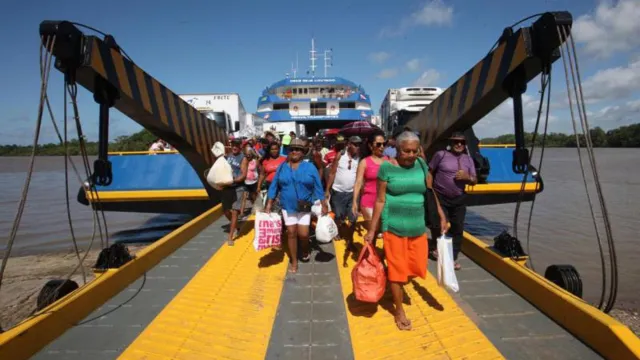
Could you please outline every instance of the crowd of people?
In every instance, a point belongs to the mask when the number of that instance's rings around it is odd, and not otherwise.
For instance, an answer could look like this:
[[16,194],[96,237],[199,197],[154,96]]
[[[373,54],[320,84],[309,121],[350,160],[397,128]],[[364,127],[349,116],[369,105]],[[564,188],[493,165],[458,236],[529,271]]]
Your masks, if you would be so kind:
[[[400,133],[387,139],[384,133],[373,133],[363,139],[359,136],[344,137],[339,134],[331,144],[319,137],[310,139],[290,133],[281,138],[272,132],[266,132],[261,139],[230,140],[230,152],[225,156],[233,171],[233,184],[222,189],[222,204],[230,224],[228,244],[233,245],[237,236],[238,220],[245,212],[247,202],[265,201],[264,212],[281,212],[287,237],[291,273],[297,273],[299,261],[306,262],[310,260],[310,245],[309,236],[313,205],[319,203],[324,216],[331,209],[336,224],[350,249],[355,250],[353,239],[358,217],[362,215],[366,231],[365,241],[375,244],[377,239],[382,239],[387,270],[395,308],[395,319],[397,327],[402,330],[411,329],[411,323],[404,313],[402,302],[403,286],[413,277],[426,277],[428,258],[438,259],[436,240],[444,232],[453,238],[455,269],[459,270],[461,266],[457,261],[461,246],[466,211],[464,187],[468,184],[476,184],[475,164],[468,154],[464,134],[455,132],[450,138],[447,149],[436,152],[428,161],[417,134],[407,128]],[[427,236],[427,227],[432,235]]]

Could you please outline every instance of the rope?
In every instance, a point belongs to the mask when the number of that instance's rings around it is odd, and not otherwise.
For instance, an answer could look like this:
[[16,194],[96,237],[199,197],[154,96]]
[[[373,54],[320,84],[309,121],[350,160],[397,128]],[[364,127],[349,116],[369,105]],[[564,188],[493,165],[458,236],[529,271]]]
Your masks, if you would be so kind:
[[[46,38],[46,45],[49,51],[44,55],[44,67],[46,70],[41,83],[41,92],[33,144],[32,152],[29,165],[22,192],[17,212],[7,244],[7,246],[0,269],[0,290],[7,263],[11,253],[24,210],[31,180],[35,161],[35,157],[42,123],[42,118],[44,107],[44,97],[48,82],[53,56],[50,55],[55,44],[55,35],[51,38]],[[42,58],[42,47],[41,49],[41,60]]]
[[[550,83],[551,75],[551,65],[550,63],[545,66],[549,70],[549,74],[541,73],[541,88],[540,92],[541,94],[538,108],[538,112],[533,134],[531,148],[528,160],[528,165],[530,165],[532,160],[535,149],[535,142],[536,140],[541,117],[545,94]],[[514,214],[513,226],[514,232],[514,237],[518,239],[518,225],[519,213],[522,202],[524,196],[527,178],[530,173],[530,166],[527,166],[525,173],[523,176]],[[533,203],[532,205],[529,217],[529,226],[528,230],[530,230],[530,225],[533,209]],[[513,252],[510,255],[511,259],[515,261],[515,256]],[[529,241],[527,241],[527,252],[531,258],[528,247],[529,245]],[[548,122],[548,110],[547,112],[546,123]],[[549,107],[547,103],[547,109]],[[546,124],[544,129],[546,130]],[[540,160],[542,162],[542,156]],[[538,174],[540,171],[538,168]],[[534,202],[535,200],[535,194],[534,196]]]

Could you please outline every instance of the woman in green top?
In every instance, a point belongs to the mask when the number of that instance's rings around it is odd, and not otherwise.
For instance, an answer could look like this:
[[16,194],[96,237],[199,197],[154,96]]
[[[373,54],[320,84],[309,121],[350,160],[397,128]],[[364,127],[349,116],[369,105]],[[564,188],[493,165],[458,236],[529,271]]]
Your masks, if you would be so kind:
[[[388,271],[388,278],[391,287],[395,309],[394,317],[399,330],[411,330],[411,323],[406,317],[402,304],[403,294],[403,285],[408,282],[410,278],[418,276],[425,279],[427,268],[427,238],[424,217],[425,206],[424,197],[427,187],[428,168],[423,159],[418,157],[420,146],[419,139],[413,132],[405,131],[396,138],[397,153],[396,161],[382,163],[378,172],[377,191],[377,197],[371,222],[365,240],[369,242],[373,241],[379,221],[382,220],[381,230],[383,234],[384,248]],[[446,218],[438,202],[436,201],[442,229],[446,232],[447,228]]]

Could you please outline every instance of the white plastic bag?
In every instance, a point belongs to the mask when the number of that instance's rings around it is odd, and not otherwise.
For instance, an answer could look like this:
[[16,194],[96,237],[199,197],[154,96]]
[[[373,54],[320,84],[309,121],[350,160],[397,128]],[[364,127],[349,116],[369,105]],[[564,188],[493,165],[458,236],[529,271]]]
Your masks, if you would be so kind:
[[326,215],[324,216],[320,216],[317,223],[315,232],[316,236],[316,240],[321,243],[330,243],[334,238],[338,236],[338,230],[337,226],[334,221],[330,216]]
[[438,261],[437,268],[437,278],[438,282],[441,286],[443,285],[453,292],[459,292],[459,285],[455,274],[454,265],[452,241],[452,238],[442,234],[437,240]]
[[[322,208],[321,201],[317,199],[311,208],[311,212],[315,217],[319,219],[322,215]],[[331,210],[331,208],[329,204],[327,203],[329,213]]]
[[282,219],[279,213],[271,213],[259,212],[255,214],[254,231],[255,235],[253,244],[256,251],[265,249],[276,246],[281,246]]
[[209,171],[207,175],[207,181],[213,188],[220,189],[224,186],[231,185],[233,182],[232,168],[225,158],[221,156],[216,161]]
[[261,190],[263,191],[259,191],[255,201],[253,205],[252,212],[254,214],[259,213],[257,212],[262,212],[266,206],[267,198],[267,191],[265,190]]

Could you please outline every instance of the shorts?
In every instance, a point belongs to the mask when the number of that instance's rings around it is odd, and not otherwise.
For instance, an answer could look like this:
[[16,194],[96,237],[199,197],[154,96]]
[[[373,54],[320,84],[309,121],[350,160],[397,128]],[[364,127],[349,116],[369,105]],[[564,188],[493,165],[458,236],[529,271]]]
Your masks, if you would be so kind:
[[343,221],[348,218],[354,225],[356,221],[356,216],[352,213],[353,196],[353,192],[339,192],[332,189],[331,194],[330,202],[331,208],[335,215],[335,219],[339,221]]
[[245,182],[246,191],[250,194],[256,193],[258,189],[257,188],[257,182],[252,184],[246,184]]
[[388,269],[388,280],[392,282],[407,283],[411,277],[420,277],[424,279],[426,276],[428,256],[427,251],[427,237],[426,233],[413,237],[399,236],[386,230],[383,235],[385,257],[387,261]]
[[284,222],[286,226],[300,225],[305,226],[309,226],[311,221],[311,213],[308,212],[304,213],[297,212],[287,213],[287,211],[283,209],[282,211],[282,215],[284,219]]
[[242,200],[243,196],[246,192],[246,188],[243,186],[236,186],[232,187],[227,187],[222,190],[221,196],[222,200],[223,210],[233,210],[240,211],[242,206]]

